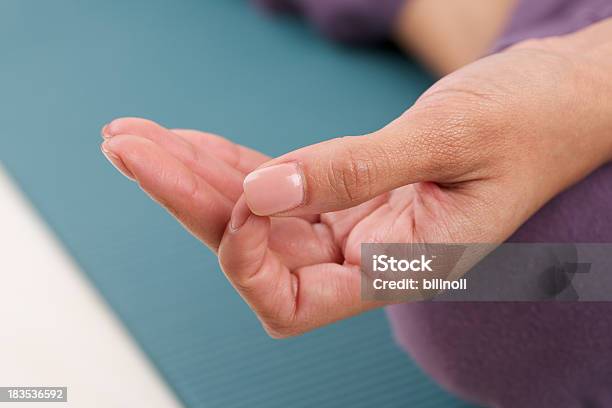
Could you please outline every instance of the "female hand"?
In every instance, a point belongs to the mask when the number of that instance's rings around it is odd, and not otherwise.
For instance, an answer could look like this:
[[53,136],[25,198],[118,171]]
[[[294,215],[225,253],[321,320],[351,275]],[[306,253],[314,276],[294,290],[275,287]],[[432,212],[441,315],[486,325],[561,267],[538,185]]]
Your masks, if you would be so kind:
[[446,77],[429,89],[406,113],[386,127],[369,135],[340,138],[309,146],[273,159],[213,135],[187,130],[169,130],[143,119],[117,119],[103,129],[103,151],[114,164],[175,216],[189,230],[217,253],[225,274],[261,320],[268,333],[276,338],[298,334],[380,305],[360,300],[360,244],[364,242],[501,243],[549,199],[612,158],[612,54],[610,44],[612,24],[604,22],[569,37],[527,42],[500,54],[484,58]]

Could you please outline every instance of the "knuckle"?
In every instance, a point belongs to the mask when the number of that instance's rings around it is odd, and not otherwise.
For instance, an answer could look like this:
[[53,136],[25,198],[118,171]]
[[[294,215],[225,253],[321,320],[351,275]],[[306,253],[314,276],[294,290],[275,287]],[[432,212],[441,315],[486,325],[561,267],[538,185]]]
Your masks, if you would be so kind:
[[174,172],[168,171],[161,166],[156,172],[156,178],[162,186],[163,184],[166,190],[173,193],[157,194],[154,199],[159,203],[177,218],[182,218],[183,214],[181,210],[184,206],[180,204],[181,202],[194,203],[199,200],[200,188],[197,179],[189,173],[188,177],[181,177]]
[[378,171],[375,159],[370,149],[362,149],[358,150],[352,147],[344,147],[338,152],[337,159],[330,162],[327,172],[327,180],[328,184],[332,189],[336,196],[343,200],[351,202],[359,201],[372,195],[372,189],[375,184],[378,177]]
[[197,178],[193,175],[187,177],[183,177],[175,181],[176,185],[176,190],[180,192],[183,197],[190,203],[195,203],[199,202],[201,198],[200,195],[201,191],[201,187]]

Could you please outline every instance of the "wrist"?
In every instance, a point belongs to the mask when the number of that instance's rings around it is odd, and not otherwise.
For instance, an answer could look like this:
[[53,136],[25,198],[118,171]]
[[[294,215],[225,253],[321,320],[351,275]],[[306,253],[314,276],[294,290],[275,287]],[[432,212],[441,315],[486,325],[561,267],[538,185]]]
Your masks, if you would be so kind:
[[[575,142],[586,146],[588,153],[586,157],[592,170],[612,160],[612,18],[609,18],[579,31],[563,36],[527,40],[507,49],[511,51],[528,52],[540,55],[544,54],[564,67],[567,72],[564,77],[571,85],[569,94],[559,107],[562,119],[571,119],[566,123],[568,136],[575,136]],[[564,111],[569,114],[564,116]]]
[[[518,162],[514,168],[523,168],[523,181],[531,181],[515,186],[518,190],[528,188],[525,197],[531,197],[530,211],[538,208],[560,192],[583,179],[599,167],[612,160],[612,68],[612,20],[592,26],[571,35],[526,41],[507,49],[508,57],[515,67],[522,67],[515,79],[520,103],[513,104],[517,110],[514,116],[522,119],[521,124],[514,127],[513,134],[522,146],[522,164]],[[601,35],[608,29],[608,35]]]

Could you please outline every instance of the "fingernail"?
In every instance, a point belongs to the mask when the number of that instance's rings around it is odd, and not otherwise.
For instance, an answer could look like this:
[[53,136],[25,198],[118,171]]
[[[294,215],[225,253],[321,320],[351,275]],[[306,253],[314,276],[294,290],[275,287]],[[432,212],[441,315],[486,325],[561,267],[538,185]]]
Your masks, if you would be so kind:
[[133,175],[125,165],[119,156],[112,152],[109,147],[107,140],[101,144],[101,149],[104,155],[109,161],[118,171],[131,180],[135,182],[135,178]]
[[303,203],[304,197],[304,181],[298,163],[285,163],[283,164],[275,165],[256,170],[247,175],[244,181],[244,190],[247,202],[252,212],[258,215],[271,215],[287,211],[297,207]]
[[243,194],[240,198],[232,211],[229,227],[232,232],[237,232],[246,222],[251,215],[251,211],[247,205]]
[[106,124],[102,127],[101,132],[101,136],[105,139],[107,139],[111,137],[112,135],[109,133],[108,128],[109,124]]

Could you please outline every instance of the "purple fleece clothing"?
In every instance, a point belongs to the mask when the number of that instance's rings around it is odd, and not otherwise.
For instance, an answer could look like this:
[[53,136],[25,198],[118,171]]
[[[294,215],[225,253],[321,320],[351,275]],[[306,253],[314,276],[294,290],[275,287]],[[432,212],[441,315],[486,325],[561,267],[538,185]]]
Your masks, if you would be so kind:
[[[386,308],[397,341],[430,375],[446,388],[470,400],[488,406],[501,407],[536,408],[612,407],[612,303],[535,302],[521,303],[407,303]],[[574,242],[612,242],[612,165],[606,165],[552,200],[521,227],[509,240],[517,242],[569,243]],[[259,0],[268,4],[293,4],[293,10],[304,13],[325,33],[335,39],[346,41],[378,41],[388,36],[394,15],[405,0]],[[565,34],[612,16],[612,0],[520,0],[506,30],[493,49],[497,51],[524,39]]]

